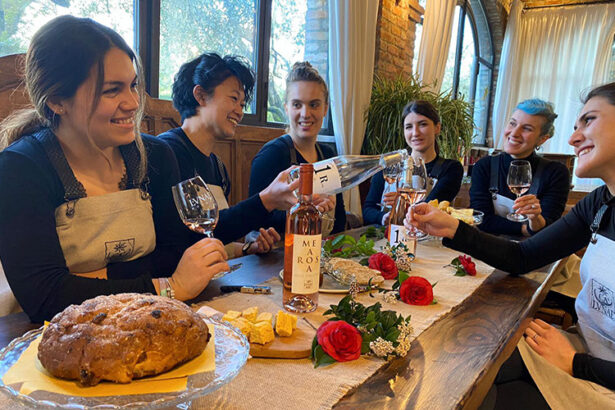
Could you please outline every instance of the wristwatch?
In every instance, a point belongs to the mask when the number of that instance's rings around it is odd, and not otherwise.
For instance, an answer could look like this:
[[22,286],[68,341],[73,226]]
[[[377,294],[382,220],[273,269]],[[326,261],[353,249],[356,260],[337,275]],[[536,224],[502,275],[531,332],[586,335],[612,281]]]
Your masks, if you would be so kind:
[[248,255],[248,251],[251,246],[255,241],[246,241],[242,247],[242,255],[244,256]]

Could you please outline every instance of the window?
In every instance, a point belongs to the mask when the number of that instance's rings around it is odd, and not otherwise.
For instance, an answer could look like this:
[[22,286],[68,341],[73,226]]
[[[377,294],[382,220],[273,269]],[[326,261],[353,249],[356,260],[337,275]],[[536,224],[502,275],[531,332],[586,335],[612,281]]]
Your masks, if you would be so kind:
[[16,0],[12,1],[0,0],[0,56],[26,52],[33,34],[48,21],[58,16],[68,14],[80,17],[89,17],[104,24],[108,25],[120,34],[130,46],[134,47],[134,0],[112,0],[102,1],[80,0]]
[[[284,109],[285,77],[296,61],[310,61],[327,81],[328,63],[328,0],[274,0],[270,1],[244,0],[160,0],[159,37],[159,58],[155,59],[155,54],[144,52],[149,45],[141,44],[141,54],[147,61],[146,67],[150,66],[148,91],[153,96],[170,100],[173,77],[182,63],[207,51],[217,52],[221,55],[234,54],[247,58],[256,73],[256,81],[254,98],[247,110],[243,123],[258,125],[281,126],[287,122]],[[329,128],[330,121],[326,118],[323,126],[326,132],[333,133]],[[155,15],[155,8],[148,12]]]
[[[416,23],[415,30],[415,39],[412,66],[412,72],[417,73],[418,71],[417,66],[418,62],[418,58],[422,36],[423,24],[423,16],[421,16],[421,21],[418,23]],[[426,5],[426,0],[419,0],[419,5],[425,9]]]
[[443,81],[442,90],[450,90],[455,98],[461,98],[472,103],[472,110],[475,126],[474,144],[482,145],[486,144],[487,131],[489,123],[489,110],[491,102],[494,59],[491,34],[483,8],[479,0],[465,0],[456,7],[452,31],[451,42]]
[[610,64],[609,77],[611,81],[615,81],[615,37],[612,45],[611,54]]

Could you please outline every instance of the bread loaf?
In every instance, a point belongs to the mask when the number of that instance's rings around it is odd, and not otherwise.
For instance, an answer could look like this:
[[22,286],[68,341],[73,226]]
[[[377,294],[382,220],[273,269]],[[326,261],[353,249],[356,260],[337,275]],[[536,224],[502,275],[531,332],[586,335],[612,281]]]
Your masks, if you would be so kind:
[[42,365],[54,376],[66,379],[78,380],[83,386],[95,385],[103,380],[127,384],[133,379],[162,373],[201,354],[204,350],[210,337],[208,327],[200,317],[182,302],[164,297],[131,293],[107,296],[100,296],[85,301],[80,305],[71,305],[54,317],[44,332],[38,350],[38,357]]

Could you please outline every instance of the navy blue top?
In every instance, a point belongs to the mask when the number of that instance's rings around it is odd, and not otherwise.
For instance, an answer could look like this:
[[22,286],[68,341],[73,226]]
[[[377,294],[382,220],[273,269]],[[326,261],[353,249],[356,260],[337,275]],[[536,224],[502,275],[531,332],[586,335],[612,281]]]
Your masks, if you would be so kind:
[[[180,168],[181,180],[185,180],[193,177],[197,174],[201,176],[206,183],[220,186],[228,200],[228,196],[231,189],[231,182],[225,166],[213,152],[207,157],[192,143],[182,128],[175,128],[157,136],[167,142],[171,147],[176,157]],[[219,220],[213,233],[215,237],[219,239],[224,243],[229,243],[242,237],[251,231],[264,226],[263,221],[270,214],[263,204],[258,192],[251,194],[249,198],[219,212]],[[195,237],[195,239],[202,239],[202,236]]]
[[[459,161],[449,159],[445,159],[441,167],[433,174],[434,167],[439,157],[437,157],[425,165],[428,175],[432,178],[436,178],[437,182],[429,194],[425,199],[426,202],[435,199],[442,201],[452,201],[460,190],[463,176],[463,167]],[[382,171],[372,177],[369,191],[363,206],[363,219],[365,225],[376,224],[381,225],[383,216],[386,212],[381,210],[380,205],[385,184]]]
[[32,136],[24,136],[0,153],[0,256],[8,282],[17,300],[33,322],[40,322],[51,319],[55,314],[71,304],[79,304],[85,300],[100,295],[127,292],[156,293],[151,277],[169,276],[173,273],[183,252],[190,243],[189,232],[183,225],[173,203],[170,187],[179,181],[179,174],[173,153],[165,143],[153,137],[144,135],[143,140],[148,157],[148,176],[156,238],[156,249],[148,255],[132,261],[107,264],[108,280],[84,278],[69,274],[56,230],[55,209],[64,202],[64,188],[58,174],[48,158],[42,144]]
[[[281,172],[291,166],[291,157],[289,147],[282,139],[286,136],[281,136],[265,144],[253,159],[252,163],[249,188],[249,194],[252,195],[259,192],[270,184],[277,176]],[[345,228],[346,218],[344,204],[342,194],[336,194],[335,222],[332,233],[342,232]],[[282,235],[285,231],[286,211],[273,211],[266,219],[263,223],[264,226],[272,226]],[[334,150],[327,145],[318,143],[323,155],[323,159],[318,155],[318,161],[336,156]],[[307,162],[297,150],[293,147],[295,149],[297,161],[302,164]]]
[[[489,233],[521,236],[523,223],[508,220],[495,214],[491,194],[489,190],[491,183],[491,157],[487,156],[479,160],[474,166],[472,172],[472,180],[470,190],[470,207],[484,212],[483,222],[479,225],[479,229]],[[570,174],[565,165],[556,161],[550,161],[542,170],[536,196],[540,202],[543,216],[548,226],[560,217],[565,208],[570,186]],[[499,157],[499,165],[498,186],[499,194],[512,199],[516,199],[516,195],[511,192],[506,181],[509,167],[513,157],[506,153],[501,153]],[[538,154],[533,153],[525,159],[530,162],[533,175],[536,171],[539,160]]]
[[[519,242],[488,234],[460,222],[453,239],[444,238],[442,242],[445,246],[471,255],[496,268],[515,274],[526,273],[570,255],[588,245],[591,237],[590,227],[595,216],[602,204],[609,205],[597,232],[605,237],[615,241],[615,218],[614,213],[615,201],[605,186],[601,186],[585,197],[564,216],[531,237]],[[594,357],[584,353],[576,353],[573,362],[573,373],[574,377],[593,381],[611,389],[615,389],[615,363]]]

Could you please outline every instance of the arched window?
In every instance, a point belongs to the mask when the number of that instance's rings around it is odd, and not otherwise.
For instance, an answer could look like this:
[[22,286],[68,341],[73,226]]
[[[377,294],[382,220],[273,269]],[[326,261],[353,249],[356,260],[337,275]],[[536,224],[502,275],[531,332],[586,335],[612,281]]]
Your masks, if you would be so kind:
[[480,0],[462,0],[456,7],[452,30],[451,42],[441,91],[451,90],[454,98],[462,98],[472,103],[472,110],[475,126],[475,134],[474,143],[484,145],[486,141],[492,93],[492,84],[494,61],[493,44],[492,37],[487,18]]

